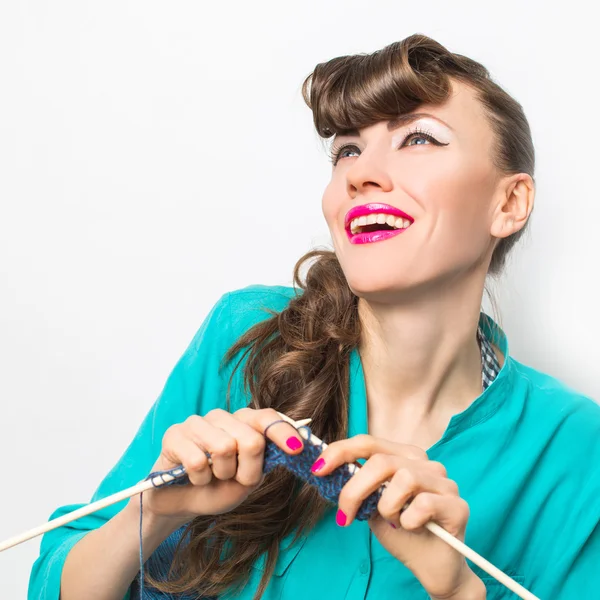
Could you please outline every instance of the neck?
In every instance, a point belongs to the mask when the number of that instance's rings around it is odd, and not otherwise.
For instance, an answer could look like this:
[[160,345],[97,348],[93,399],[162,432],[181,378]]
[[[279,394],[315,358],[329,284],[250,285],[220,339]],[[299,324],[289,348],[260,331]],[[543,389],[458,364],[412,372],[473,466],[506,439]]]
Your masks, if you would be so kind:
[[442,434],[451,416],[467,408],[482,391],[481,370],[481,354],[477,339],[477,332],[484,281],[468,286],[446,286],[444,291],[409,303],[369,301],[359,298],[358,309],[363,333],[359,349],[365,377],[371,429],[390,430],[390,423],[403,423],[405,438],[408,432],[424,427]]

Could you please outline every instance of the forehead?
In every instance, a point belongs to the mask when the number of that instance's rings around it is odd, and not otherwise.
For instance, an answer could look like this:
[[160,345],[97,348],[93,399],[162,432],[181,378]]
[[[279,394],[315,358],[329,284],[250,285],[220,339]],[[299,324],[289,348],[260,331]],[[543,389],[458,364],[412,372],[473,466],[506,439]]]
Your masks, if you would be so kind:
[[459,81],[451,80],[451,91],[448,99],[442,104],[437,105],[423,104],[416,110],[420,112],[426,111],[446,121],[454,130],[458,138],[464,141],[468,141],[488,147],[492,143],[493,133],[491,125],[481,100],[477,96],[478,92],[472,87]]
[[482,126],[488,124],[483,105],[477,96],[477,91],[469,85],[456,80],[451,80],[451,91],[449,97],[443,104],[437,105],[433,105],[423,104],[421,108],[425,107],[439,116],[446,115],[452,122],[452,126],[457,125],[457,127],[470,125],[477,126]]

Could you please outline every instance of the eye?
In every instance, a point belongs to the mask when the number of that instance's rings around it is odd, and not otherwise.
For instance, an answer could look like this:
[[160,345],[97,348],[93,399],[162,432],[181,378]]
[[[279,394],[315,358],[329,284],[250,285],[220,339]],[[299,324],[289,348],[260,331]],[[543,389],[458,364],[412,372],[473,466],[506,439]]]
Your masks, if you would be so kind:
[[[404,144],[408,146],[415,145],[423,145],[432,141],[430,137],[423,134],[412,134],[408,143]],[[410,143],[414,141],[416,143]]]
[[[438,146],[444,146],[449,144],[439,142],[430,132],[417,128],[407,133],[400,147],[409,146],[422,145],[426,145],[429,143]],[[414,141],[417,143],[410,143]]]
[[329,153],[329,158],[333,165],[335,166],[340,159],[341,158],[347,158],[346,153],[352,149],[358,152],[361,152],[356,145],[351,145],[347,144],[339,147],[333,145]]

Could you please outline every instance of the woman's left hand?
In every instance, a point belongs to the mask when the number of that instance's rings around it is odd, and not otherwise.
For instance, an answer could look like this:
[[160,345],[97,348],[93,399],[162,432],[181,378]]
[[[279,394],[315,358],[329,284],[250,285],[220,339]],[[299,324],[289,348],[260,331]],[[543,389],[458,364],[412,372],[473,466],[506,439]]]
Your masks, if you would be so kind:
[[[433,599],[477,599],[486,597],[485,586],[479,577],[470,569],[463,556],[424,527],[428,521],[434,521],[463,542],[469,514],[468,504],[459,495],[457,484],[448,478],[446,470],[441,463],[430,461],[422,449],[363,434],[330,444],[313,465],[313,473],[318,476],[328,474],[343,463],[353,463],[359,458],[368,459],[343,487],[339,498],[336,522],[342,526],[348,526],[354,518],[363,500],[380,487],[384,482],[388,482],[377,506],[378,514],[369,520],[369,526],[382,545],[394,556],[410,569]],[[402,510],[408,501],[410,506]]]

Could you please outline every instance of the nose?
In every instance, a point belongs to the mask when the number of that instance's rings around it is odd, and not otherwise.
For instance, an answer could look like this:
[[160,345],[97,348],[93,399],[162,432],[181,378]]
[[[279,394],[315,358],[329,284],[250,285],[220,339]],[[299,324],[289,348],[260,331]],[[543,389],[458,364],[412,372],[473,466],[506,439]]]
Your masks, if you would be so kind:
[[346,186],[348,195],[352,198],[362,194],[367,193],[372,190],[377,190],[386,192],[391,190],[393,186],[391,178],[384,164],[382,157],[375,152],[363,151],[353,162],[346,172]]

